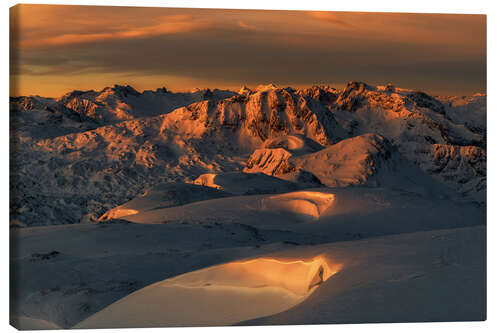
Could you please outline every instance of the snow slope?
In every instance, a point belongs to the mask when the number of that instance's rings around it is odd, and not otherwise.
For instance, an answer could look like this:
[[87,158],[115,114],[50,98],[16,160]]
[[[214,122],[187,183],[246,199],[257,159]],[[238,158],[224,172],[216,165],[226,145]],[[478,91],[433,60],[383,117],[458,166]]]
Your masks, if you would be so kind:
[[151,224],[208,223],[215,221],[221,224],[243,224],[258,228],[297,231],[307,230],[308,235],[321,235],[325,232],[332,232],[339,237],[345,232],[359,233],[372,236],[393,233],[465,226],[484,222],[485,216],[484,210],[473,203],[455,202],[448,199],[401,190],[393,190],[382,188],[329,188],[324,187],[280,194],[246,195],[200,201],[173,207],[145,210],[137,214],[121,217],[128,222]]
[[[207,268],[162,281],[142,289],[114,303],[74,327],[78,328],[133,327],[178,326],[197,326],[230,325],[245,320],[282,312],[302,302],[319,286],[335,274],[339,267],[331,267],[321,257],[308,260],[283,261],[269,258],[260,258],[244,261],[238,261]],[[143,311],[146,303],[148,310]],[[164,301],[176,299],[175,302]]]
[[[272,258],[280,261],[311,260],[319,256],[327,259],[330,267],[342,266],[338,272],[320,285],[298,305],[274,317],[261,319],[258,323],[312,323],[370,321],[427,320],[484,320],[485,278],[485,226],[411,233],[415,228],[403,218],[397,220],[385,214],[388,221],[385,225],[367,217],[364,225],[359,223],[352,229],[346,224],[332,228],[333,224],[319,232],[313,228],[319,223],[308,223],[307,228],[290,231],[279,228],[270,229],[253,227],[238,223],[221,224],[215,219],[211,221],[154,225],[113,222],[97,224],[36,227],[11,230],[11,268],[11,312],[13,320],[19,316],[38,318],[65,328],[71,327],[135,291],[166,279],[177,277],[177,282],[187,283],[186,276],[192,276],[190,283],[197,285],[207,277],[206,273],[192,275],[188,273],[210,268],[223,274],[215,276],[218,282],[226,276],[214,267],[226,263],[248,261],[254,258]],[[148,303],[131,317],[137,326],[152,326],[140,320],[162,313],[162,306],[148,308]],[[459,226],[451,217],[443,220],[443,226]],[[110,322],[99,322],[100,327],[120,325],[109,316]],[[171,307],[170,299],[162,297],[163,306]],[[481,225],[485,217],[467,220]],[[387,225],[406,227],[405,231]],[[378,234],[369,233],[370,225]],[[142,317],[141,313],[147,313],[148,317]],[[162,318],[154,318],[158,324]]]
[[[316,247],[312,253],[321,252],[329,260],[342,263],[342,269],[323,284],[307,299],[293,308],[278,314],[243,322],[244,325],[309,324],[379,322],[471,321],[486,320],[486,275],[485,271],[486,253],[484,228],[472,228],[401,235],[368,240]],[[302,255],[308,251],[302,251]]]
[[163,183],[150,188],[143,194],[122,205],[116,207],[110,210],[100,217],[99,220],[118,219],[125,216],[140,213],[144,211],[182,205],[193,202],[229,196],[229,194],[209,187],[182,183]]

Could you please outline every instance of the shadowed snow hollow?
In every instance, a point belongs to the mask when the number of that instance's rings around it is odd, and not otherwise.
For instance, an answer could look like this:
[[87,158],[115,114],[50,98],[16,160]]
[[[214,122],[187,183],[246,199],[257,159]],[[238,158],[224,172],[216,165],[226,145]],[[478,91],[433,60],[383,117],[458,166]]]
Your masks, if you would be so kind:
[[201,175],[193,182],[196,184],[214,188],[237,195],[263,194],[270,193],[280,193],[287,192],[299,189],[297,184],[284,180],[260,173],[253,174],[237,172],[229,172],[218,174],[210,173]]
[[307,190],[277,194],[235,196],[194,202],[181,206],[163,207],[160,202],[156,208],[142,210],[139,214],[123,216],[122,219],[136,223],[154,224],[177,223],[184,221],[194,221],[198,222],[215,220],[219,223],[239,223],[258,226],[279,226],[283,228],[299,223],[308,222],[312,219],[318,219],[323,218],[325,213],[335,202],[336,195],[319,188],[315,190]]
[[15,327],[20,330],[50,330],[63,329],[56,324],[42,319],[38,319],[25,316],[11,316],[10,321],[11,325]]
[[296,134],[292,135],[289,135],[272,138],[270,138],[263,142],[262,148],[282,148],[292,152],[296,155],[301,154],[315,152],[320,150],[324,148],[323,146],[313,140],[303,136]]
[[262,208],[265,210],[278,211],[282,211],[311,216],[315,218],[319,218],[323,212],[331,206],[335,199],[335,195],[331,193],[304,191],[296,192],[272,196],[262,199]]
[[246,320],[274,314],[287,310],[303,301],[321,284],[327,280],[340,269],[339,265],[332,266],[322,257],[317,257],[310,260],[282,260],[270,258],[259,258],[246,261],[239,261],[212,267],[174,277],[144,288],[120,300],[78,324],[76,328],[145,327],[164,326],[197,326],[230,325]]
[[101,220],[116,219],[155,209],[164,208],[182,205],[193,202],[218,198],[230,196],[227,193],[210,187],[203,186],[184,183],[163,183],[155,186],[149,189],[143,194],[122,205],[116,207],[108,211],[98,219]]

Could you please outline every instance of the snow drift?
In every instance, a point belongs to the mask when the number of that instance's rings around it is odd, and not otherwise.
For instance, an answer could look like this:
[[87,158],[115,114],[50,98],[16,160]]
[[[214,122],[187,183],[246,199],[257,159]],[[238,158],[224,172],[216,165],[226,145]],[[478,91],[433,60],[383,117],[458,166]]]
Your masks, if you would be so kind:
[[98,220],[118,219],[130,215],[136,214],[150,210],[170,207],[182,205],[193,202],[217,198],[227,197],[229,194],[210,187],[184,183],[162,183],[150,188],[143,194],[122,205],[113,208],[101,216]]
[[340,269],[340,265],[331,265],[322,256],[308,260],[282,260],[270,258],[259,258],[220,265],[181,275],[152,285],[131,294],[97,313],[75,326],[75,328],[144,327],[165,326],[203,326],[230,325],[246,320],[282,312],[305,300],[316,288],[327,280]]

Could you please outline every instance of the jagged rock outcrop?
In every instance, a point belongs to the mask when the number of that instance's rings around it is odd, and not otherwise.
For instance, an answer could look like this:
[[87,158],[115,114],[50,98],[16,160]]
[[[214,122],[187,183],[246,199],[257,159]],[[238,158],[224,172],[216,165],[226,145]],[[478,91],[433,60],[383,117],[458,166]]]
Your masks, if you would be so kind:
[[267,148],[262,149],[257,149],[250,157],[244,170],[243,171],[247,173],[263,173],[270,176],[278,176],[295,171],[295,168],[288,162],[292,154],[283,148],[277,148],[273,149]]
[[92,90],[86,91],[75,90],[55,99],[36,96],[11,98],[10,105],[12,123],[16,130],[12,135],[24,141],[32,139],[36,140],[48,138],[52,138],[70,133],[76,133],[119,122],[144,117],[149,117],[168,113],[177,108],[205,100],[218,100],[237,95],[236,93],[224,90],[197,89],[191,92],[175,93],[161,87],[155,91],[147,90],[141,93],[130,86],[115,85],[114,87],[107,87],[99,91]]
[[464,96],[460,97],[454,96],[438,96],[437,99],[444,105],[445,109],[446,117],[455,123],[464,125],[469,130],[474,133],[479,134],[482,138],[481,147],[486,147],[486,106],[487,98],[485,94],[475,94],[472,96]]
[[309,175],[310,181],[331,187],[362,186],[379,186],[398,189],[421,194],[448,195],[448,188],[440,184],[414,165],[403,156],[399,152],[389,141],[380,135],[374,134],[365,134],[360,136],[346,139],[313,153],[296,155],[282,148],[274,149],[258,149],[250,157],[244,172],[255,173],[259,172],[291,181],[304,182],[299,179]]
[[42,98],[38,96],[20,96],[18,97],[10,97],[9,103],[10,111],[13,112],[19,111],[17,112],[29,111],[39,109],[43,109],[55,102],[49,98]]
[[485,201],[486,179],[486,151],[480,147],[472,146],[460,146],[436,144],[430,146],[428,151],[422,151],[421,154],[427,157],[422,159],[421,168],[426,172],[443,180],[447,185],[460,192],[471,195],[481,201]]
[[339,91],[332,87],[328,86],[313,86],[310,88],[302,89],[297,91],[297,93],[303,96],[307,96],[307,97],[315,99],[325,105],[330,105],[336,101],[338,97]]
[[[433,97],[425,93],[397,88],[390,84],[385,86],[371,86],[361,82],[350,82],[343,90],[331,91],[328,99],[323,98],[323,104],[334,114],[337,121],[351,137],[370,133],[377,133],[382,135],[390,141],[404,157],[424,170],[428,170],[428,166],[434,164],[434,159],[429,152],[433,145],[445,145],[461,147],[471,146],[483,149],[486,147],[486,111],[485,107],[486,97],[480,94],[474,96],[461,98],[455,97]],[[440,173],[431,173],[436,179],[456,189],[463,194],[471,193],[468,188],[458,181],[459,177],[450,177]],[[313,87],[308,94],[312,96],[325,94],[325,88]],[[470,165],[465,164],[462,171],[469,175],[477,174]],[[480,176],[473,176],[475,182],[479,181]]]
[[[140,93],[128,86],[109,87],[99,91],[74,91],[58,99],[37,97],[11,98],[11,217],[21,225],[73,223],[83,220],[83,216],[99,216],[112,207],[122,204],[157,183],[174,181],[191,182],[202,174],[253,173],[266,175],[267,179],[279,177],[290,182],[310,186],[345,186],[349,184],[386,186],[392,176],[411,165],[448,187],[452,188],[466,200],[484,201],[486,170],[486,95],[478,95],[467,97],[436,97],[388,85],[376,87],[359,82],[352,82],[342,89],[320,86],[303,89],[285,88],[269,85],[243,90],[239,93],[217,90],[197,90],[187,93],[173,93],[164,88]],[[393,177],[403,185],[403,178]]]
[[325,145],[334,143],[343,137],[344,131],[337,123],[333,114],[316,100],[298,95],[285,89],[279,89],[272,85],[258,88],[256,92],[248,96],[236,96],[216,102],[208,101],[192,104],[187,107],[175,110],[169,118],[169,122],[165,124],[165,130],[185,133],[194,137],[219,137],[231,132],[240,139],[239,145],[254,148],[258,146],[267,139],[290,134],[299,134]]

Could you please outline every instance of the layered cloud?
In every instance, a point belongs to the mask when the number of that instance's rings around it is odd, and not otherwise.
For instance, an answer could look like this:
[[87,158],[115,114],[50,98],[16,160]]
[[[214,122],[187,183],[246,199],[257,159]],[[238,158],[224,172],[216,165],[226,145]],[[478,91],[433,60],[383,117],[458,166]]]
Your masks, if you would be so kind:
[[[375,83],[391,82],[404,87],[433,89],[439,93],[468,93],[485,90],[486,55],[485,16],[475,15],[448,15],[267,11],[71,6],[21,5],[13,8],[11,56],[12,70],[18,80],[16,94],[38,93],[56,95],[75,88],[97,88],[114,83],[129,83],[140,89],[157,87],[165,84],[172,89],[180,90],[193,88],[189,85],[236,87],[244,84],[254,85],[271,81],[275,83],[302,86],[318,83],[339,83],[351,80],[363,80]],[[76,84],[68,87],[69,76]]]
[[156,18],[154,24],[149,26],[129,27],[124,27],[120,30],[108,32],[90,33],[65,33],[48,37],[41,37],[21,40],[19,46],[23,48],[31,48],[53,46],[71,44],[83,44],[91,42],[100,41],[126,39],[143,38],[155,36],[183,33],[209,27],[211,23],[205,22],[193,22],[189,16],[177,15]]
[[137,13],[134,13],[134,8],[125,7],[114,9],[110,7],[75,6],[31,5],[20,5],[13,8],[11,12],[11,19],[15,22],[13,34],[19,43],[15,46],[24,49],[33,49],[72,44],[82,44],[102,41],[126,39],[131,39],[182,33],[209,28],[214,23],[208,18],[197,19],[190,15],[176,14],[162,14],[162,11],[154,11],[150,8],[137,8]]

